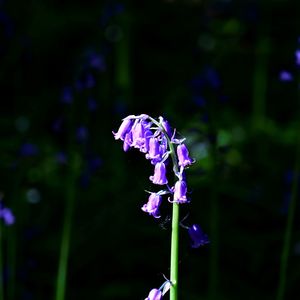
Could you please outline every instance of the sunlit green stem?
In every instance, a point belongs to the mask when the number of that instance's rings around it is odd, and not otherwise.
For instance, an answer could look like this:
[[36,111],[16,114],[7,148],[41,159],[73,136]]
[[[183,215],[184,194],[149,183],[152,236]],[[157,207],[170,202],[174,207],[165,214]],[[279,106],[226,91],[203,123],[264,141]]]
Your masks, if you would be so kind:
[[[179,204],[174,202],[173,204],[172,217],[172,222],[171,245],[171,249],[170,272],[170,279],[171,283],[170,294],[170,300],[178,300],[178,273],[179,251]],[[154,119],[150,117],[150,119],[154,124],[158,126],[167,138],[168,144],[173,165],[173,169],[175,173],[178,173],[179,169],[175,151],[173,144],[163,126]]]
[[179,235],[179,204],[177,203],[173,203],[172,222],[171,246],[171,252],[170,273],[170,280],[172,284],[170,291],[170,300],[177,300],[178,298],[178,262]]
[[[296,155],[296,159],[294,173],[291,198],[289,206],[286,227],[283,248],[281,256],[280,272],[279,277],[279,283],[277,293],[277,300],[281,300],[286,299],[285,296],[286,282],[287,274],[288,260],[290,249],[291,240],[292,232],[294,217],[295,217],[296,203],[298,195],[298,186],[300,167],[300,139],[298,136],[297,138]],[[300,130],[299,121],[298,123],[298,127]]]

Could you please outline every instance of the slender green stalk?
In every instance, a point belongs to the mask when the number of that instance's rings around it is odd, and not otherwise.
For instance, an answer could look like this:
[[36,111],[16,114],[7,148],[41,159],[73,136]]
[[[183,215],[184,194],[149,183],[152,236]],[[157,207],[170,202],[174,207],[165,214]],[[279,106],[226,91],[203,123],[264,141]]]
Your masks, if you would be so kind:
[[179,204],[177,203],[173,203],[172,222],[171,246],[171,252],[170,273],[170,280],[172,284],[170,291],[170,300],[177,300],[178,298],[178,266],[179,234]]
[[[171,243],[170,276],[171,285],[170,292],[170,300],[178,300],[178,273],[179,251],[179,204],[174,202],[172,212],[172,224]],[[179,169],[175,151],[173,144],[170,139],[167,133],[161,124],[154,119],[149,117],[152,122],[161,129],[167,139],[171,157],[173,165],[173,169],[174,173],[178,173]]]
[[55,300],[65,300],[67,274],[69,253],[71,232],[73,211],[75,199],[75,186],[76,174],[74,166],[74,159],[72,155],[70,155],[70,173],[66,183],[66,207],[64,223],[63,228],[62,238],[60,252],[59,264],[56,285],[56,289]]
[[[172,224],[171,243],[171,247],[170,276],[170,280],[172,284],[170,291],[170,300],[178,300],[178,273],[179,251],[179,204],[174,202],[172,212]],[[179,169],[177,161],[174,147],[169,138],[166,132],[165,133],[168,140],[169,147],[171,152],[171,156],[173,164],[174,172],[178,172]]]
[[[289,257],[291,242],[293,223],[295,217],[296,203],[298,195],[298,186],[300,167],[300,138],[297,136],[296,155],[296,159],[295,163],[294,176],[292,186],[292,193],[288,211],[288,213],[284,241],[281,257],[280,269],[279,278],[279,283],[277,293],[277,300],[281,300],[285,299],[286,282],[287,276],[288,259]],[[300,129],[299,122],[297,128]]]

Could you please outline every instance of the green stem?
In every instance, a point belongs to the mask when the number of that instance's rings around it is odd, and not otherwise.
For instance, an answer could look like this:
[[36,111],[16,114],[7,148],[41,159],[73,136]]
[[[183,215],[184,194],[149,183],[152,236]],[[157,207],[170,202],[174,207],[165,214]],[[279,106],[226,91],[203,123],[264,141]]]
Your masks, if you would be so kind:
[[172,284],[170,291],[170,300],[177,300],[178,298],[178,266],[179,234],[179,204],[177,203],[173,203],[172,222],[171,246],[171,251],[170,272],[170,280]]
[[75,186],[76,174],[74,166],[74,159],[72,155],[70,155],[70,172],[68,180],[66,184],[66,207],[64,223],[63,228],[62,239],[60,251],[59,265],[58,270],[56,286],[56,291],[55,300],[64,300],[65,298],[66,284],[68,263],[70,243],[72,220],[73,211],[75,198]]
[[[281,300],[285,299],[286,280],[287,276],[288,259],[290,250],[293,223],[295,215],[296,206],[296,202],[298,194],[298,186],[300,167],[300,138],[298,137],[296,149],[295,174],[294,175],[292,189],[292,193],[288,211],[288,213],[284,241],[282,253],[281,258],[280,269],[279,280],[279,284],[277,292],[277,300]],[[300,128],[300,126],[297,127]]]
[[[170,294],[170,300],[178,300],[178,272],[179,250],[179,204],[174,202],[172,212],[172,222],[171,245],[171,249],[170,272],[170,279],[171,283]],[[170,139],[167,133],[161,124],[154,119],[150,117],[149,118],[155,125],[159,127],[167,139],[171,157],[173,165],[174,174],[178,173],[179,169],[175,151],[173,144]]]

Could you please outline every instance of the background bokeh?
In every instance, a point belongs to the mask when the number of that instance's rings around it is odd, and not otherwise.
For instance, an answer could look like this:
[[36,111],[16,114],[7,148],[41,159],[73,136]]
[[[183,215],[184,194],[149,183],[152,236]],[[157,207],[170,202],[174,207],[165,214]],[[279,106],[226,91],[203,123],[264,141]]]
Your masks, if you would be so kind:
[[198,222],[209,236],[210,244],[198,249],[191,249],[186,229],[182,228],[180,239],[180,299],[197,300],[276,299],[285,231],[291,199],[296,203],[288,259],[285,299],[291,299],[295,292],[299,297],[300,241],[299,200],[296,187],[300,185],[296,170],[297,139],[299,135],[298,63],[294,53],[300,46],[299,33],[300,1],[221,0],[99,1],[1,0],[0,5],[0,85],[1,96],[0,123],[0,180],[1,206],[10,208],[15,217],[15,223],[7,227],[1,219],[0,243],[1,295],[4,299],[55,299],[59,264],[68,261],[65,299],[144,299],[152,287],[159,287],[169,273],[170,207],[165,202],[162,219],[156,220],[140,210],[148,198],[144,190],[152,189],[149,178],[153,171],[151,166],[138,151],[123,152],[121,143],[113,139],[112,131],[117,130],[122,118],[130,114],[146,113],[154,117],[163,116],[186,138],[191,154],[198,161],[186,172],[192,204],[182,208],[185,227]]

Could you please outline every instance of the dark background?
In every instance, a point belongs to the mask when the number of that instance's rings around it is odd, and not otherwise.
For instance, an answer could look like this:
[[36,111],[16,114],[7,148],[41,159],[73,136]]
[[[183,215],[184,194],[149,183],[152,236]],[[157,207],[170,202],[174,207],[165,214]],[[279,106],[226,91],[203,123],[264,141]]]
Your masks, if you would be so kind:
[[[244,299],[275,299],[279,282],[280,264],[292,187],[299,185],[295,172],[296,141],[299,134],[298,70],[295,59],[295,51],[299,46],[299,20],[300,3],[296,1],[204,1],[199,0],[123,1],[92,1],[2,0],[0,4],[0,78],[1,105],[0,114],[0,189],[3,205],[12,209],[16,219],[15,225],[1,227],[2,272],[5,299],[54,299],[64,224],[70,225],[70,244],[65,299],[144,299],[152,288],[160,286],[169,273],[170,205],[163,204],[163,218],[156,220],[140,210],[147,199],[146,190],[153,189],[148,178],[153,172],[152,167],[137,150],[123,152],[121,143],[113,139],[112,131],[117,130],[122,118],[130,114],[146,113],[154,117],[163,116],[186,138],[191,156],[198,160],[187,172],[188,187],[192,203],[182,208],[182,218],[189,214],[184,222],[186,226],[199,222],[212,243],[199,249],[192,249],[185,228],[180,229],[180,299]],[[299,296],[300,241],[299,202],[294,188],[293,193],[297,203],[290,245],[285,299],[291,299],[294,292]],[[292,73],[293,81],[282,82],[278,76],[283,69]]]

